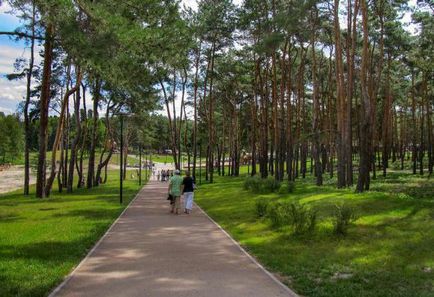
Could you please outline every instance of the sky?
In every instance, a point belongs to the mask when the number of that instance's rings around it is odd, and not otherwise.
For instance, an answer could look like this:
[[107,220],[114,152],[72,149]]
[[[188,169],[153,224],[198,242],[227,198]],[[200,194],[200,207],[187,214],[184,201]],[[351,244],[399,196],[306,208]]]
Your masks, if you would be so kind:
[[[0,35],[0,112],[4,112],[6,114],[10,114],[16,112],[18,104],[24,99],[26,87],[25,79],[17,81],[8,81],[5,76],[6,74],[14,72],[14,65],[15,59],[20,57],[29,58],[30,52],[23,41],[13,41],[9,36]],[[4,2],[0,7],[0,31],[12,31],[21,25],[18,18],[8,13],[10,11],[10,7]],[[182,0],[183,4],[194,9],[197,9],[197,0]],[[406,15],[403,21],[407,23],[411,20],[410,15]],[[40,57],[37,53],[35,56],[36,59],[35,63],[39,65]],[[179,100],[180,94],[178,94],[177,102],[178,107],[177,108],[179,111],[180,99]],[[243,0],[234,0],[235,4],[240,5]],[[410,4],[415,4],[416,0],[409,0]]]

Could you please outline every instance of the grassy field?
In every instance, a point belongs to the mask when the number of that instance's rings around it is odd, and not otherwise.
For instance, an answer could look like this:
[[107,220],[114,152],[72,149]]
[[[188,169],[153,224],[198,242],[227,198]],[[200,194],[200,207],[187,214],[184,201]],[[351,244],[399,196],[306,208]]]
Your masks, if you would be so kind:
[[41,200],[31,197],[24,197],[20,191],[0,195],[0,296],[46,296],[55,285],[59,283],[84,256],[118,216],[139,190],[138,180],[127,180],[124,184],[124,205],[119,205],[118,182],[118,172],[111,172],[107,184],[90,190],[84,189],[77,190],[72,194],[58,194],[55,190],[50,198]]
[[[354,188],[339,190],[334,187],[336,180],[326,180],[326,185],[322,187],[315,187],[313,179],[297,180],[295,192],[288,194],[253,194],[243,189],[243,178],[217,177],[215,184],[202,184],[196,196],[196,200],[201,207],[262,263],[269,269],[279,275],[285,283],[303,296],[349,296],[379,297],[414,296],[423,297],[434,296],[434,183],[432,179],[422,178],[408,174],[393,172],[388,175],[387,179],[380,178],[372,183],[372,191],[361,194],[354,194]],[[296,201],[318,211],[318,223],[314,234],[294,235],[290,227],[272,228],[268,218],[258,218],[255,211],[255,203],[259,198],[271,201]],[[358,219],[351,226],[346,237],[333,234],[332,215],[336,204],[344,203],[354,208]]]

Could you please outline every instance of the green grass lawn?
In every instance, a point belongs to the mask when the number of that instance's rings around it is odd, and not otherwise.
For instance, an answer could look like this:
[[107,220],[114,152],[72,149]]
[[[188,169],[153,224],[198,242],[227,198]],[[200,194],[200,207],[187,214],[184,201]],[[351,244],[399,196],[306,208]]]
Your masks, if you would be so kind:
[[[243,178],[217,177],[215,184],[202,184],[196,195],[197,203],[251,253],[270,270],[280,275],[283,281],[298,293],[304,296],[340,296],[345,297],[356,296],[371,297],[414,296],[423,297],[434,296],[434,181],[429,179],[393,172],[386,179],[380,178],[372,183],[372,191],[361,194],[354,194],[354,188],[339,190],[334,187],[336,180],[325,179],[327,186],[315,187],[313,179],[297,180],[295,192],[290,194],[253,194],[243,189]],[[294,235],[289,227],[273,230],[267,218],[258,218],[255,212],[255,203],[256,199],[267,199],[271,201],[296,201],[318,210],[318,224],[315,232],[311,235]],[[335,205],[344,202],[354,208],[358,218],[350,228],[347,237],[334,235],[333,231],[332,216]]]
[[78,189],[72,194],[59,194],[55,190],[50,198],[41,200],[33,197],[24,197],[21,190],[0,196],[0,296],[45,296],[76,266],[89,250],[108,228],[139,190],[138,180],[127,180],[124,184],[124,205],[119,204],[118,172],[110,172],[107,184],[90,190],[84,189]]

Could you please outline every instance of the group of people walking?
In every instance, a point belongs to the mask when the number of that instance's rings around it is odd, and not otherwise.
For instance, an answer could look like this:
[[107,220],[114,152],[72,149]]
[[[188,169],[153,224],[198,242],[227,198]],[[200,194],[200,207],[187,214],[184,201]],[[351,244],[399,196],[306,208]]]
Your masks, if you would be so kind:
[[168,181],[171,176],[172,178],[174,171],[172,170],[162,170],[155,173],[155,170],[153,172],[154,179],[155,178],[155,174],[157,175],[157,180],[163,182]]
[[[194,180],[189,171],[185,171],[185,177],[182,177],[179,170],[175,170],[173,176],[169,178],[168,196],[168,200],[170,200],[171,208],[171,212],[178,215],[182,208],[184,209],[184,213],[190,214],[192,210],[193,204],[195,185]],[[181,198],[183,195],[183,204]]]

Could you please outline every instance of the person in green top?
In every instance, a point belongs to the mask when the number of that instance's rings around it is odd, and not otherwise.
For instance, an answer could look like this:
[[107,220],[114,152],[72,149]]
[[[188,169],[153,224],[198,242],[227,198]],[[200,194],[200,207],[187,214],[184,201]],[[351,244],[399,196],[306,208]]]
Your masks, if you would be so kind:
[[181,196],[183,189],[183,179],[180,175],[180,171],[179,170],[175,170],[174,175],[170,178],[169,183],[169,189],[168,187],[169,194],[173,196],[174,202],[172,205],[171,213],[179,214],[179,210],[181,207]]

